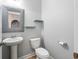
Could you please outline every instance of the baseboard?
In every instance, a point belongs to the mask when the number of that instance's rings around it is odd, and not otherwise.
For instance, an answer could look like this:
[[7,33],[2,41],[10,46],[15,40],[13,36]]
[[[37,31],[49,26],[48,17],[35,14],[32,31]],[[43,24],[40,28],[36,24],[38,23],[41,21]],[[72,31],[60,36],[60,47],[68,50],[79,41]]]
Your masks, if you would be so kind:
[[31,53],[30,53],[24,56],[19,57],[18,59],[27,59],[33,56],[35,56],[35,53],[33,52]]

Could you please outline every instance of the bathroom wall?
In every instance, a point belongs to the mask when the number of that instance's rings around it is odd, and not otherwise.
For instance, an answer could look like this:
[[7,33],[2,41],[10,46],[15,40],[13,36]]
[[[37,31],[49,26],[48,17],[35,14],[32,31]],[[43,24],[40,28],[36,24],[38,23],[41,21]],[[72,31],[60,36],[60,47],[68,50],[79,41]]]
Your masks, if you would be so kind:
[[[34,22],[34,20],[41,19],[41,0],[19,0],[19,1],[15,3],[16,2],[11,2],[13,3],[9,2],[12,0],[8,1],[10,0],[6,1],[8,0],[3,0],[2,3],[4,5],[15,7],[18,8],[16,7],[21,8],[25,10],[25,17],[24,15],[25,18],[24,23],[25,21],[24,26],[24,32],[8,33],[3,33],[2,36],[3,40],[4,39],[8,37],[15,36],[13,35],[18,36],[22,36],[24,38],[24,42],[18,46],[18,57],[20,57],[28,54],[32,52],[29,42],[29,39],[37,37],[41,37],[41,26],[40,28],[41,24],[41,23],[36,22],[38,23]],[[10,47],[7,47],[3,46],[3,59],[9,59],[10,57]],[[36,26],[32,28],[30,28],[26,27],[29,26]]]
[[[75,21],[74,16],[74,0],[42,0],[42,18],[44,21],[44,34],[43,32],[45,46],[53,57],[56,59],[73,59],[74,44],[74,19]],[[59,41],[62,41],[67,43],[69,45],[65,47],[64,47],[58,44]]]
[[42,19],[41,18],[41,0],[25,0],[22,2],[23,8],[24,8],[26,12],[25,13],[26,16],[25,17],[26,21],[25,19],[25,27],[26,25],[31,26],[29,25],[33,26],[34,25],[33,21],[36,20]]

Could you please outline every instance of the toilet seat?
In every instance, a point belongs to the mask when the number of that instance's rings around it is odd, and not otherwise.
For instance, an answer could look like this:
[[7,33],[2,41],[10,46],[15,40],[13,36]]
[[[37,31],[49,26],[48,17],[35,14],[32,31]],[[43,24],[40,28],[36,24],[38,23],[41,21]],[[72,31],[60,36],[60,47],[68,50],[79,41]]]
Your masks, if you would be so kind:
[[47,50],[43,48],[39,48],[35,49],[36,53],[39,57],[49,57],[49,54]]

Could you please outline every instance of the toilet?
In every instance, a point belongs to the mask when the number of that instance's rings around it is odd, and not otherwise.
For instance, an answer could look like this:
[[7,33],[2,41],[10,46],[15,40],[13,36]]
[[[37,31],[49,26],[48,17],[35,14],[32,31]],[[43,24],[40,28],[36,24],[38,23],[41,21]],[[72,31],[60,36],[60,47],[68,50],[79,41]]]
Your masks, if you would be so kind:
[[35,39],[30,39],[30,42],[33,49],[34,49],[37,56],[37,58],[35,59],[49,59],[49,55],[50,56],[48,51],[44,48],[40,47],[41,41],[41,39],[39,38],[33,38]]

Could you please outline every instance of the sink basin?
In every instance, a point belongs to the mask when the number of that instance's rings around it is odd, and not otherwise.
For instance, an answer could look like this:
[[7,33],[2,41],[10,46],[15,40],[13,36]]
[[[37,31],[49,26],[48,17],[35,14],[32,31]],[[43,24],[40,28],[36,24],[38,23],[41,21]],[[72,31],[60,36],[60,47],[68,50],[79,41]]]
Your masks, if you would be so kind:
[[3,43],[7,46],[15,46],[19,44],[23,41],[23,37],[15,37],[13,38],[7,38],[3,40]]

